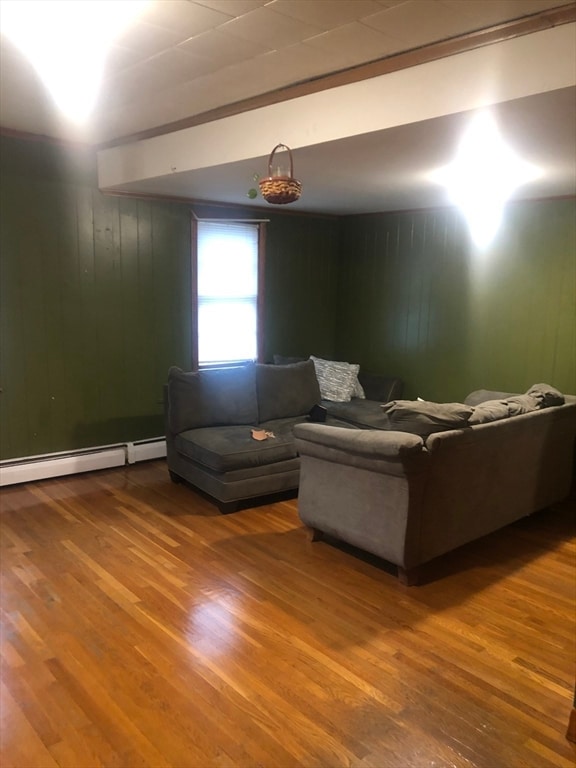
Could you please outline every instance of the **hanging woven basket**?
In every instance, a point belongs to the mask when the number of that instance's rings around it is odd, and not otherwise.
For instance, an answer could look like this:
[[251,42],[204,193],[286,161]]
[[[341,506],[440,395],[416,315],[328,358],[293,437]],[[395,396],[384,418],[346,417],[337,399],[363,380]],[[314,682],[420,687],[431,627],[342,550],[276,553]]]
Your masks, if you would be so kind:
[[[272,151],[269,157],[268,166],[268,177],[259,180],[259,185],[262,196],[268,203],[277,205],[288,204],[294,202],[300,198],[302,187],[301,183],[297,179],[293,178],[293,165],[292,154],[290,148],[283,144],[278,144]],[[288,151],[290,167],[288,176],[282,175],[272,176],[272,170],[274,155],[278,149],[284,149]]]

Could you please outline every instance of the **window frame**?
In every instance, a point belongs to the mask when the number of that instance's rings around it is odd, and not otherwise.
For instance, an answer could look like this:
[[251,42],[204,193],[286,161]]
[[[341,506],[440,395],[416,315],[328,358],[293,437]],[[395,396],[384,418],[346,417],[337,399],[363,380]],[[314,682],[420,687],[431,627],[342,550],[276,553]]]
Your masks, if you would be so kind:
[[204,221],[216,221],[222,224],[231,223],[255,224],[258,230],[257,275],[256,320],[256,362],[264,362],[264,335],[265,301],[264,291],[265,283],[266,225],[267,220],[237,219],[220,218],[216,219],[206,219],[198,218],[193,213],[191,231],[191,288],[192,300],[191,313],[192,331],[191,335],[192,345],[191,354],[192,370],[235,367],[249,361],[242,361],[199,364],[198,311],[199,304],[198,289],[198,223]]

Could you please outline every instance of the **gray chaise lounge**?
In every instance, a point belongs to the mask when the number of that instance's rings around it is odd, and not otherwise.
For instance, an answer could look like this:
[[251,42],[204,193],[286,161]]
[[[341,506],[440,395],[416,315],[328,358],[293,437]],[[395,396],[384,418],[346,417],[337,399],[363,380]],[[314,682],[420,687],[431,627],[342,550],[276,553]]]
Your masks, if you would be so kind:
[[[308,422],[311,409],[320,403],[328,410],[326,423],[351,430],[377,427],[382,420],[381,403],[401,396],[402,382],[397,378],[366,374],[359,377],[368,399],[353,398],[350,402],[334,403],[322,401],[313,361],[309,360],[288,365],[253,364],[231,369],[185,372],[177,368],[170,369],[165,393],[165,420],[168,469],[174,482],[187,481],[212,497],[222,512],[233,512],[241,501],[298,489],[300,464],[292,431],[296,424]],[[253,427],[274,433],[274,437],[260,442],[253,439],[251,433]]]

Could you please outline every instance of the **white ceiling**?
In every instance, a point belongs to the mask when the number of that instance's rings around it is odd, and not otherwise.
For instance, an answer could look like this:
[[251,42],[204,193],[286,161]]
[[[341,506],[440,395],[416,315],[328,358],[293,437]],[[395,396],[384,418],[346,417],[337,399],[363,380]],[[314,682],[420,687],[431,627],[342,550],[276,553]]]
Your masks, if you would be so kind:
[[[33,69],[2,35],[0,39],[0,124],[2,128],[101,144],[184,120],[227,105],[385,57],[565,5],[576,5],[570,0],[155,0],[137,23],[117,43],[110,56],[98,104],[88,128],[81,135],[61,120]],[[290,208],[337,213],[406,208],[442,204],[438,188],[422,182],[423,171],[448,162],[467,114],[465,110],[452,110],[449,114],[417,119],[328,141],[300,141],[294,149],[295,175],[303,179],[303,198]],[[575,78],[569,87],[555,87],[519,98],[498,100],[497,113],[504,134],[528,160],[545,165],[548,175],[528,192],[529,197],[574,193],[576,185],[576,113]],[[265,175],[267,154],[278,140],[289,143],[290,127],[275,125],[273,132],[277,139],[250,153],[227,152],[227,161],[182,172],[149,175],[114,185],[115,190],[261,205],[261,198],[251,203],[245,195],[255,172]]]

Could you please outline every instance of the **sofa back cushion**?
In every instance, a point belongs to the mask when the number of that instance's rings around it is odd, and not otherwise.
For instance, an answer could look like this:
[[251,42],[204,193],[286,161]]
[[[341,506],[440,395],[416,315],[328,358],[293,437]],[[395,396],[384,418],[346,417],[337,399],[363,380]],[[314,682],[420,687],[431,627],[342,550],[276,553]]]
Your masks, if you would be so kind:
[[312,407],[321,401],[320,390],[314,365],[311,359],[306,361],[286,365],[256,364],[256,384],[258,403],[259,422],[308,414]]
[[257,424],[258,418],[255,371],[254,363],[240,367],[224,369],[204,370],[193,372],[185,372],[173,366],[168,373],[168,424],[171,431],[176,434],[186,430],[203,427],[229,425]]
[[396,399],[402,399],[404,382],[398,377],[389,377],[378,374],[367,373],[361,370],[358,375],[359,382],[362,386],[364,390],[366,398],[383,403]]
[[274,354],[273,357],[273,363],[276,365],[287,365],[305,361],[309,358],[307,357],[286,356],[282,355]]

